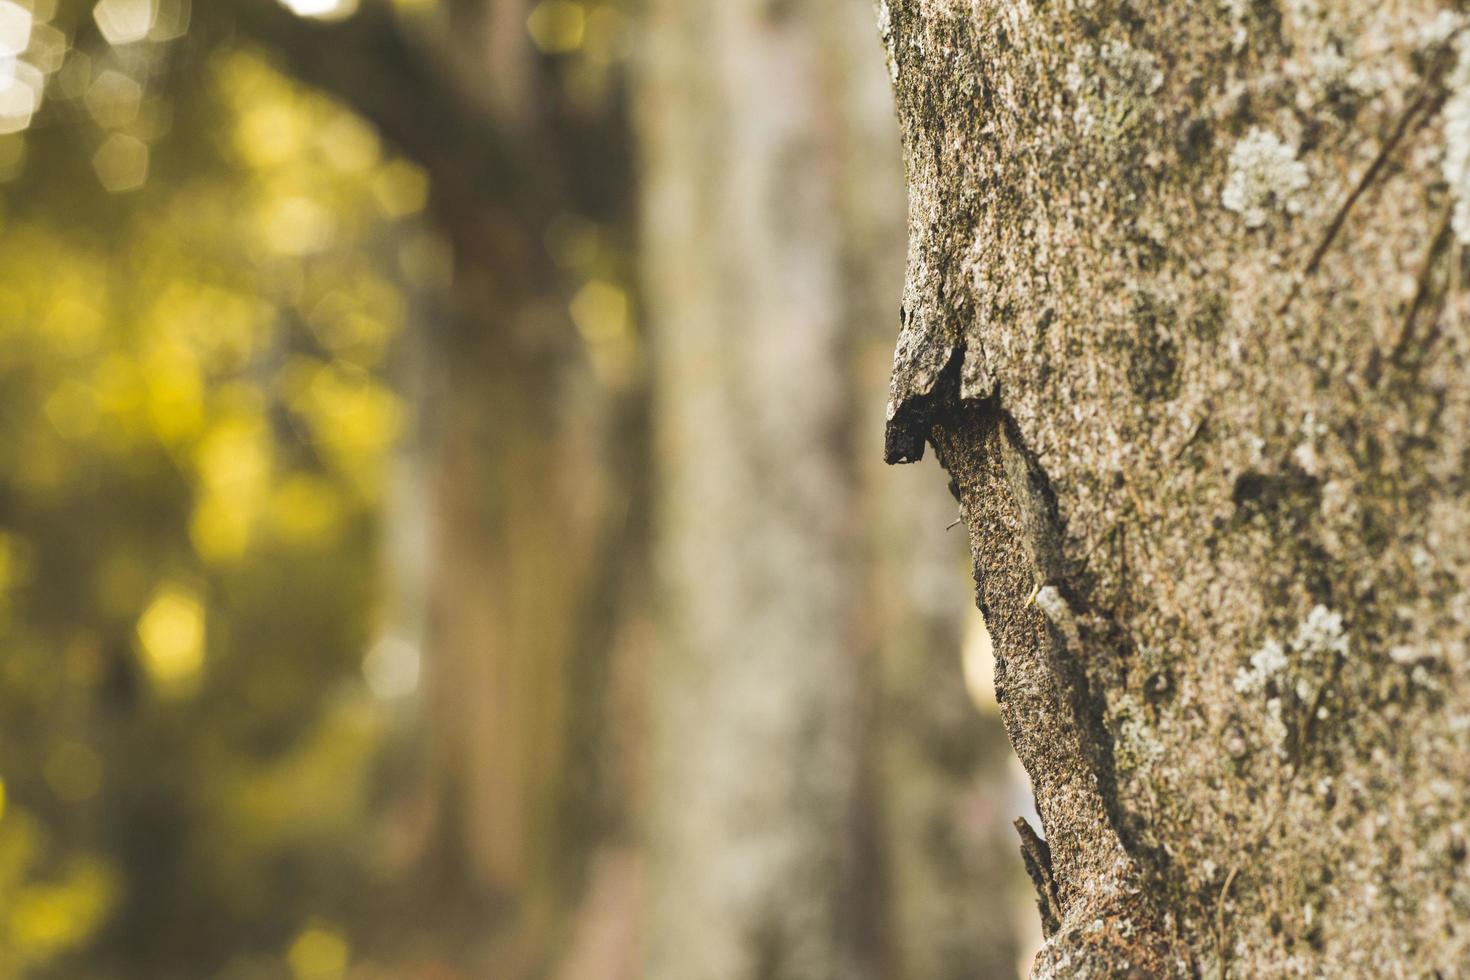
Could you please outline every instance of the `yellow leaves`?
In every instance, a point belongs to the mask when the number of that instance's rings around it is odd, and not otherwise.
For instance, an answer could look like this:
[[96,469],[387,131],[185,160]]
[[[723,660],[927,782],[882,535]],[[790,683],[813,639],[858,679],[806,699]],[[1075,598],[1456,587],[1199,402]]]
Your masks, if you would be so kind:
[[0,532],[0,629],[7,625],[11,606],[11,590],[28,580],[31,569],[31,552],[27,542],[10,533]]
[[263,415],[243,410],[218,422],[199,444],[194,456],[200,491],[190,525],[190,536],[197,553],[208,562],[219,564],[240,558],[246,551],[257,514],[268,492],[273,464],[271,443]]
[[336,364],[325,364],[298,357],[286,369],[282,380],[288,404],[309,426],[315,443],[327,459],[356,484],[364,500],[375,499],[383,455],[401,430],[403,413],[401,401],[393,392],[364,372]]
[[287,954],[287,962],[294,980],[336,980],[344,975],[349,962],[350,950],[345,938],[336,930],[323,925],[316,925],[301,932],[292,943]]
[[268,327],[261,304],[243,293],[188,279],[179,279],[166,284],[147,315],[148,328],[157,336],[175,338],[188,344],[197,354],[204,370],[215,373],[233,372],[244,368]]
[[406,161],[396,159],[383,167],[374,178],[372,188],[375,199],[385,215],[391,218],[403,218],[421,211],[427,203],[429,188],[427,176],[422,169]]
[[138,622],[136,631],[143,666],[159,692],[167,696],[176,696],[192,692],[197,686],[205,655],[205,612],[199,597],[195,591],[179,583],[168,583],[160,588]]
[[[102,279],[101,270],[92,275],[87,262],[81,261],[77,268],[57,275],[47,283],[54,289],[53,299],[46,306],[41,320],[45,337],[63,353],[79,356],[93,351],[101,341],[106,329],[106,322],[96,294]],[[32,297],[31,310],[40,312],[40,297]]]
[[380,364],[390,339],[399,331],[404,318],[403,301],[397,289],[384,279],[374,276],[354,276],[335,285],[312,306],[306,316],[306,321],[318,343],[336,356],[364,369]]
[[291,256],[313,254],[333,244],[333,232],[382,215],[396,220],[421,212],[428,199],[428,179],[420,167],[401,159],[383,160],[382,142],[374,129],[358,117],[321,97],[304,95],[258,59],[240,52],[221,59],[216,76],[227,99],[240,107],[231,135],[231,148],[256,176],[257,212],[266,247],[275,254]]
[[[301,112],[288,92],[279,97],[265,99],[255,103],[238,118],[232,133],[232,147],[251,168],[264,169],[285,164],[301,154],[309,139],[312,121],[306,113]],[[240,84],[261,84],[253,70],[246,68],[250,80],[237,79]],[[230,63],[238,69],[242,62],[249,63],[240,55]]]
[[33,974],[33,967],[83,944],[96,932],[117,900],[117,876],[97,857],[85,854],[70,858],[55,870],[43,871],[52,864],[46,853],[47,836],[42,826],[20,807],[14,807],[0,822],[0,979],[15,980]]
[[[381,708],[353,673],[373,610],[375,559],[369,519],[405,409],[380,371],[408,315],[402,287],[426,295],[446,283],[447,251],[416,222],[396,228],[384,216],[409,216],[426,206],[429,178],[413,164],[390,158],[373,128],[245,55],[224,58],[209,90],[216,116],[185,151],[224,159],[157,183],[165,147],[145,126],[162,101],[142,65],[99,49],[69,56],[53,90],[113,129],[98,134],[92,163],[105,188],[120,192],[150,179],[148,192],[107,202],[89,221],[60,221],[54,208],[0,206],[0,462],[15,500],[0,535],[0,677],[14,750],[0,786],[0,980],[87,969],[64,957],[95,934],[112,900],[112,878],[88,852],[121,846],[103,820],[114,786],[132,786],[139,750],[186,721],[192,734],[142,789],[190,817],[181,851],[205,901],[232,901],[262,886],[261,866],[366,833],[363,799],[384,732]],[[271,956],[273,972],[339,977],[352,959],[344,932],[314,922]],[[86,722],[114,679],[120,654],[149,694],[99,730]],[[255,733],[295,733],[282,752],[255,753]],[[346,713],[322,703],[345,686],[359,705]],[[179,3],[157,0],[148,38]],[[28,818],[31,797],[45,801],[47,824]],[[20,160],[25,143],[0,138],[0,152]],[[126,1],[103,8],[122,18]]]
[[176,444],[195,436],[201,431],[204,421],[204,388],[196,351],[182,343],[165,341],[148,351],[142,362],[142,375],[147,381],[144,409],[151,432],[165,445]]
[[330,210],[317,201],[307,196],[295,195],[267,200],[258,217],[260,237],[269,251],[282,256],[305,256],[322,251],[332,244],[336,229],[336,220]]
[[23,960],[39,960],[51,957],[81,944],[94,933],[115,901],[117,889],[114,875],[100,862],[94,859],[83,859],[74,863],[60,879],[54,882],[32,883],[21,889],[11,904],[5,930],[9,941],[5,946]]
[[379,162],[381,151],[380,140],[375,130],[357,116],[343,112],[339,112],[319,130],[318,141],[324,159],[331,168],[342,173],[356,174],[369,170]]
[[62,382],[46,400],[43,409],[44,414],[61,437],[70,440],[79,440],[95,434],[98,424],[98,408],[94,392],[85,384],[77,380],[70,379]]
[[300,546],[317,546],[330,539],[339,526],[342,513],[342,502],[330,482],[317,477],[298,473],[287,477],[273,493],[270,505],[271,524],[279,539],[289,544]]
[[228,789],[218,832],[222,849],[244,854],[269,849],[293,839],[326,838],[350,832],[361,818],[363,797],[369,788],[369,765],[386,721],[364,693],[332,702],[313,729],[294,744],[292,750],[259,767],[219,774]]

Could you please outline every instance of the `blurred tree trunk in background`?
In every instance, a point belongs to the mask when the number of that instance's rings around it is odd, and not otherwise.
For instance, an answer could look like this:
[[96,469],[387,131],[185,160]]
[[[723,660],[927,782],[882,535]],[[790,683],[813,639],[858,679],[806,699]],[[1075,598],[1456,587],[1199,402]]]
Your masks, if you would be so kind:
[[958,485],[975,556],[979,600],[995,634],[1004,722],[1033,781],[1047,841],[1029,839],[1028,859],[1049,933],[1034,976],[1460,976],[1470,956],[1465,787],[1470,778],[1470,540],[1465,463],[1470,455],[1470,316],[1459,288],[1470,227],[1470,53],[1466,19],[1433,3],[958,3],[951,0],[883,0],[877,7],[899,103],[910,185],[910,258],[889,413],[889,461],[916,460],[929,442]]
[[925,488],[860,465],[882,422],[852,406],[880,403],[880,365],[900,283],[903,202],[896,125],[866,5],[845,0],[722,3],[655,0],[646,6],[637,108],[642,147],[644,278],[654,346],[662,648],[653,677],[656,709],[649,830],[649,978],[945,978],[1013,976],[1016,959],[1008,879],[984,800],[1006,794],[999,726],[987,726],[967,698],[959,664],[963,588],[946,579],[962,567],[955,542],[942,537],[955,505],[940,483]]
[[[341,23],[309,22],[263,0],[201,12],[204,29],[238,29],[272,53],[285,69],[354,107],[427,171],[431,186],[431,220],[452,254],[453,282],[448,311],[427,329],[423,434],[432,475],[427,490],[432,511],[426,593],[423,795],[401,849],[422,878],[420,900],[441,903],[442,931],[402,940],[421,949],[451,950],[486,976],[509,979],[544,975],[563,952],[584,899],[608,905],[589,875],[613,867],[618,888],[628,887],[627,861],[593,859],[626,833],[631,789],[608,783],[627,775],[622,742],[604,737],[615,651],[636,607],[643,535],[643,393],[635,352],[599,376],[566,305],[586,279],[625,279],[630,183],[616,74],[604,63],[600,92],[573,98],[560,62],[539,51],[527,30],[529,0],[457,2],[397,15],[389,4],[369,2]],[[567,260],[547,244],[561,226],[573,226],[594,244]],[[626,309],[602,313],[603,328],[629,331]],[[616,962],[605,962],[594,976],[618,976]],[[630,919],[637,903],[624,901],[613,910]],[[590,41],[590,29],[579,21],[577,42]],[[545,47],[563,42],[552,24]],[[401,921],[424,923],[421,907]]]
[[644,281],[654,345],[660,592],[663,644],[654,674],[654,743],[651,763],[649,979],[662,980],[774,977],[828,978],[872,976],[875,952],[861,947],[872,931],[858,890],[871,843],[854,832],[860,804],[862,656],[861,590],[854,525],[860,504],[846,408],[854,399],[843,262],[844,215],[838,195],[841,76],[821,47],[824,4],[654,0],[645,14],[643,81],[636,98],[643,139]]
[[[652,2],[645,9],[641,103],[646,281],[658,334],[659,489],[662,497],[663,659],[643,663],[648,409],[626,294],[631,176],[615,79],[602,102],[576,98],[568,64],[529,45],[524,0],[454,3],[432,16],[398,14],[371,2],[341,24],[303,22],[268,3],[244,4],[227,20],[267,47],[287,69],[354,106],[427,170],[433,188],[431,218],[453,254],[451,307],[424,342],[423,431],[433,518],[425,595],[427,790],[400,841],[445,925],[401,942],[441,950],[498,980],[547,974],[574,980],[637,977],[637,935],[645,934],[654,976],[882,977],[909,980],[1013,976],[1010,843],[1000,852],[994,828],[1009,791],[997,727],[968,701],[961,674],[962,588],[939,570],[961,563],[958,535],[943,535],[954,502],[939,483],[899,479],[862,462],[882,420],[854,409],[876,404],[904,246],[897,130],[868,10],[852,0],[753,5]],[[628,835],[642,799],[640,724],[630,692],[651,687],[659,727],[650,754],[652,921],[642,922],[643,859]],[[596,347],[623,330],[621,360]]]

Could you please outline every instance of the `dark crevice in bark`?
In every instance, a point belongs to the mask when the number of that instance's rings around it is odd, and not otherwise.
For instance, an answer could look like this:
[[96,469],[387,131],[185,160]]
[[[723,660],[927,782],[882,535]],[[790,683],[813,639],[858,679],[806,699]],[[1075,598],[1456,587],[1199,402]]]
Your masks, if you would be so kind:
[[949,403],[958,401],[960,385],[960,373],[964,358],[964,349],[962,345],[952,349],[930,391],[926,394],[917,394],[907,398],[897,405],[893,417],[886,423],[884,458],[886,463],[893,465],[919,462],[923,458],[926,442],[931,441],[931,431],[941,414],[949,409]]

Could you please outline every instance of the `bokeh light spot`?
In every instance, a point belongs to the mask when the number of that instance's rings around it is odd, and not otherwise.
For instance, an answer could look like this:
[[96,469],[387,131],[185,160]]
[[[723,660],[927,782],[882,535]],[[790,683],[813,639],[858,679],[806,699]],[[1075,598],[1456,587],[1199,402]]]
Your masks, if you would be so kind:
[[114,878],[105,865],[92,858],[83,858],[73,863],[59,881],[33,884],[14,896],[9,912],[9,936],[17,949],[7,949],[6,954],[21,953],[36,956],[50,956],[77,944],[94,931],[114,901],[117,888]]
[[100,0],[93,9],[93,17],[104,38],[114,47],[141,41],[147,38],[154,25],[157,9],[155,0]]
[[398,160],[390,163],[379,172],[373,183],[374,194],[383,212],[390,217],[401,218],[421,211],[428,201],[429,185],[427,176],[422,169],[406,161]]
[[44,74],[50,74],[61,68],[67,49],[66,35],[60,30],[47,24],[35,24],[32,29],[29,46],[26,50],[26,61]]
[[162,42],[176,39],[185,35],[188,30],[191,12],[191,0],[158,0],[155,10],[154,22],[146,38],[154,42]]
[[283,6],[302,17],[327,20],[347,18],[358,9],[358,0],[280,0]]
[[310,198],[302,196],[293,196],[271,202],[262,215],[262,232],[267,248],[276,254],[290,256],[304,256],[322,251],[332,242],[335,232],[335,221],[329,210]]
[[30,10],[12,0],[0,0],[0,57],[14,57],[26,51],[30,42],[33,23],[33,16]]
[[568,0],[543,0],[528,15],[526,26],[531,39],[544,52],[554,54],[570,53],[581,47],[586,32],[586,11],[582,5]]
[[146,183],[150,165],[150,153],[148,145],[140,140],[124,134],[116,133],[107,138],[94,156],[93,163],[94,170],[102,186],[110,193],[125,193],[139,189]]
[[421,652],[415,645],[398,635],[386,634],[375,643],[364,658],[362,668],[365,681],[374,695],[383,700],[391,700],[408,696],[416,691],[420,682],[421,664]]
[[325,542],[337,525],[339,516],[339,501],[330,483],[308,474],[296,473],[286,478],[273,494],[270,512],[272,525],[282,540],[295,545],[316,545]]
[[345,173],[359,173],[369,169],[378,163],[381,153],[380,141],[374,129],[355,115],[340,113],[320,131],[320,144],[327,163],[335,169]]
[[107,128],[116,128],[128,125],[138,117],[143,95],[143,85],[123,72],[110,69],[98,75],[87,88],[84,101],[88,111],[98,125]]
[[6,77],[0,77],[0,134],[17,133],[29,127],[32,118],[39,107],[44,86],[44,77],[41,72],[27,62],[13,60],[7,63]]
[[57,73],[55,79],[56,88],[62,98],[69,99],[82,99],[89,89],[93,75],[93,63],[89,55],[73,48],[67,54],[61,68]]
[[204,611],[197,595],[191,590],[177,584],[169,584],[159,590],[138,623],[137,632],[145,669],[156,684],[165,691],[176,692],[186,688],[197,678],[204,661]]
[[613,284],[600,280],[593,280],[584,285],[570,302],[570,314],[577,329],[589,343],[600,343],[622,338],[628,332],[629,318],[629,300],[625,291]]
[[287,963],[295,980],[335,980],[344,974],[348,964],[350,952],[346,940],[334,930],[318,926],[306,929],[292,942],[287,955]]

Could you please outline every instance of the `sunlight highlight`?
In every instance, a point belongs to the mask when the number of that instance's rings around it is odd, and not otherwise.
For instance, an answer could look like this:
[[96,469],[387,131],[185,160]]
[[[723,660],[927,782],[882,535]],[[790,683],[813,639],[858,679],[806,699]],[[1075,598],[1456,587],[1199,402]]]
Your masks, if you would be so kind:
[[157,12],[156,0],[100,0],[93,9],[93,17],[104,38],[113,46],[120,46],[141,41],[147,38],[154,25]]
[[358,0],[278,0],[281,4],[299,16],[308,18],[328,20],[345,18],[352,15],[358,9]]
[[196,679],[203,665],[204,655],[204,612],[199,599],[193,591],[178,585],[169,585],[162,588],[139,620],[137,631],[145,668],[156,684],[165,689],[177,690],[186,686]]
[[29,46],[33,24],[33,17],[30,10],[11,0],[0,0],[0,58],[13,58],[25,52]]
[[93,161],[94,170],[103,187],[110,193],[119,194],[139,189],[146,183],[150,165],[150,151],[147,144],[131,136],[115,132],[105,141],[94,156]]
[[526,22],[527,30],[533,42],[544,52],[551,54],[562,54],[574,51],[582,46],[586,30],[586,12],[582,5],[568,0],[545,0],[531,11]]
[[34,115],[39,108],[44,84],[44,75],[28,63],[11,58],[4,61],[5,71],[0,76],[0,135],[20,132],[28,128]]
[[378,698],[386,701],[410,696],[418,690],[422,667],[422,658],[420,650],[401,635],[389,634],[384,636],[373,646],[364,659],[362,666],[364,678],[373,694]]
[[293,942],[287,954],[288,965],[295,980],[335,980],[345,973],[349,961],[350,951],[346,941],[337,931],[320,927],[313,927],[302,932]]

